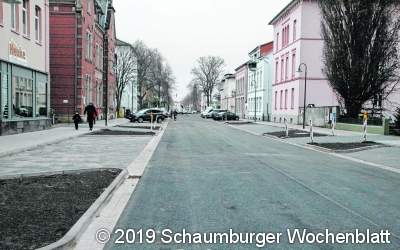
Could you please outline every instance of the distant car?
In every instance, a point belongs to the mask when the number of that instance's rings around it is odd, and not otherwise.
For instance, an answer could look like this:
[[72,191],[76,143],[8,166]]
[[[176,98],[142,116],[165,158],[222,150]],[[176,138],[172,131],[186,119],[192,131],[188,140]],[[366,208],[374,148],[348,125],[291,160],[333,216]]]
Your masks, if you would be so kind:
[[207,114],[213,111],[215,109],[211,108],[207,108],[206,110],[201,113],[201,117],[203,118],[207,118]]
[[232,112],[228,112],[230,111],[226,112],[221,112],[216,114],[213,118],[215,120],[239,120],[239,116]]
[[227,110],[220,109],[216,109],[211,112],[212,113],[207,114],[207,118],[212,118],[213,120],[215,116],[219,113],[223,112],[227,112]]
[[136,113],[131,115],[130,117],[130,121],[133,122],[143,123],[145,121],[151,122],[151,114],[153,114],[153,121],[155,121],[158,123],[160,123],[164,121],[166,117],[161,109],[143,109]]

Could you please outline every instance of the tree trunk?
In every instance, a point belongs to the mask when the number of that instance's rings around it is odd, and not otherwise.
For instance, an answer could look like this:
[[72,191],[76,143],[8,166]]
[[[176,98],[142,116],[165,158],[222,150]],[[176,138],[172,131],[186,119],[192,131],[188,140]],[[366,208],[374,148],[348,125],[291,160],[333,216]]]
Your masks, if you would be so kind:
[[362,105],[363,104],[352,102],[348,102],[344,105],[346,105],[346,109],[347,113],[346,116],[350,118],[358,118],[361,113]]

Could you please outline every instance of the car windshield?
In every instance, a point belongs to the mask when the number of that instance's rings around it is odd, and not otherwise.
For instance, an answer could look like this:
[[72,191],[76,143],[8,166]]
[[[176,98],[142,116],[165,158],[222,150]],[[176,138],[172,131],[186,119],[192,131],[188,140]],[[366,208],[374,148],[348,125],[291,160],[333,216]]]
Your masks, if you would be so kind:
[[140,115],[141,115],[147,112],[148,110],[149,109],[145,109],[138,111],[137,114]]

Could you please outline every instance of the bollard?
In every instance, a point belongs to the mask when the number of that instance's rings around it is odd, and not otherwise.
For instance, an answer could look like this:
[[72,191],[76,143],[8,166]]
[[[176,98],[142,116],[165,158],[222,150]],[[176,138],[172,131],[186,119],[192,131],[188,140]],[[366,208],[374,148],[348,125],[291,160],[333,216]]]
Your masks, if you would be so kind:
[[153,113],[150,113],[150,128],[152,132],[153,130]]
[[331,123],[332,129],[332,136],[335,136],[335,132],[336,118],[332,118],[332,125]]
[[310,120],[310,138],[312,145],[314,143],[314,139],[313,128],[313,123],[311,119]]
[[289,136],[289,132],[288,127],[287,120],[288,119],[284,118],[285,128],[286,135],[287,139]]
[[363,128],[363,142],[367,142],[367,131],[368,123],[367,121],[369,120],[365,119],[364,121]]

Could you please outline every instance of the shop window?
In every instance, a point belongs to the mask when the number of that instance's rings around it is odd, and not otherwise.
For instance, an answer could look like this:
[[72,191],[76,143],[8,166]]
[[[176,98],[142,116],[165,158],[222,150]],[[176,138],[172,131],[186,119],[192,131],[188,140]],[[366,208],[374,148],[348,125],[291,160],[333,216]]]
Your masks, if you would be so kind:
[[47,117],[47,83],[46,79],[40,79],[39,76],[36,85],[36,116],[40,116]]
[[30,35],[30,13],[29,4],[29,0],[23,0],[22,9],[22,23],[23,29],[22,27],[23,33],[23,35],[28,36]]
[[36,6],[35,9],[35,38],[37,42],[41,42],[42,40],[42,22],[41,11],[40,7]]
[[12,112],[13,116],[21,118],[26,117],[33,117],[33,83],[32,79],[30,79],[23,77],[16,76],[12,76],[12,97],[13,101]]
[[[8,81],[8,77],[5,71],[2,71],[2,69],[0,69],[0,73],[1,91],[1,102],[2,112],[1,116],[5,119],[8,119],[9,117],[9,107],[8,102],[9,92]],[[1,64],[0,67],[2,67]]]

